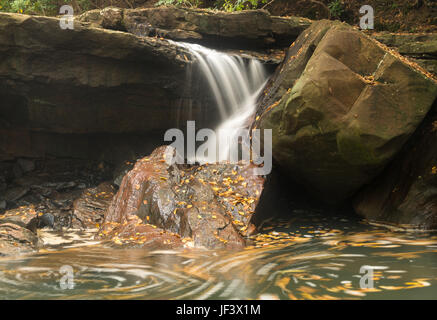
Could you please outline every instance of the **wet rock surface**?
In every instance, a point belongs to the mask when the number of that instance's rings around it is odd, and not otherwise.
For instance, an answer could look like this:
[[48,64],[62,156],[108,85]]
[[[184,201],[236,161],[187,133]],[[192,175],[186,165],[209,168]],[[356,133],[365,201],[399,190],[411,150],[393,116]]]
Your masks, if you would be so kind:
[[[153,249],[191,247],[214,249],[242,248],[246,245],[248,236],[254,232],[255,228],[251,221],[263,189],[264,177],[252,175],[253,165],[240,163],[236,165],[222,164],[186,166],[167,165],[164,158],[166,147],[160,147],[151,155],[135,162],[125,161],[115,168],[104,162],[94,162],[75,159],[20,159],[0,162],[2,187],[0,194],[0,227],[2,231],[0,254],[8,255],[34,251],[46,246],[47,239],[41,240],[38,235],[41,228],[54,233],[59,239],[68,238],[71,232],[92,232],[107,245],[123,248],[127,246]],[[28,170],[16,170],[25,163]],[[119,185],[120,189],[113,199]]]
[[3,223],[0,216],[0,256],[7,255],[13,255],[23,253],[30,252],[37,249],[39,241],[36,234],[25,227],[15,223],[9,223],[7,222]]
[[115,192],[115,188],[110,182],[104,182],[93,188],[89,188],[84,190],[80,197],[73,202],[73,217],[75,221],[72,223],[73,227],[89,229],[87,228],[98,228],[103,221],[103,217],[109,206]]
[[120,189],[114,198],[105,217],[103,226],[99,232],[101,238],[127,244],[131,242],[135,245],[142,244],[146,247],[158,230],[163,237],[162,245],[172,247],[184,244],[207,248],[240,248],[245,246],[245,237],[255,230],[250,221],[263,190],[264,178],[251,174],[255,166],[251,164],[213,164],[186,168],[175,165],[168,165],[165,158],[169,149],[164,146],[157,149],[149,156],[139,160],[123,179]]
[[437,83],[426,71],[367,36],[345,24],[324,20],[315,23],[301,34],[290,48],[285,59],[266,88],[254,126],[263,129],[273,129],[273,156],[279,165],[316,197],[331,204],[341,203],[353,195],[361,187],[375,178],[402,147],[419,125],[429,110],[437,95]]
[[[95,163],[73,159],[19,159],[15,161],[0,162],[1,169],[0,178],[5,185],[0,194],[0,226],[2,237],[0,241],[0,254],[13,254],[37,249],[38,239],[38,229],[44,228],[61,232],[76,229],[86,230],[98,228],[113,196],[115,189],[109,182],[99,183],[109,178],[112,168],[102,163]],[[15,167],[24,163],[30,164],[28,172],[17,174]]]

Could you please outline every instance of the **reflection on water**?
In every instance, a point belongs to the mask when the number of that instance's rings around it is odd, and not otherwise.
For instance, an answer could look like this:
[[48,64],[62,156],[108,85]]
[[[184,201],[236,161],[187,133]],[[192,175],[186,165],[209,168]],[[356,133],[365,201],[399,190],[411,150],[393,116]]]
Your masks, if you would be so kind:
[[[88,233],[71,235],[66,244],[59,244],[54,234],[45,234],[47,247],[37,254],[17,257],[0,259],[0,298],[15,299],[218,299],[423,299],[437,299],[437,238],[436,234],[394,232],[341,217],[323,217],[323,215],[302,213],[300,217],[265,225],[262,234],[255,236],[253,245],[243,251],[231,252],[192,250],[147,252],[140,249],[118,249],[108,248],[92,241]],[[364,265],[373,267],[374,289],[360,289],[360,268]],[[73,268],[74,289],[61,289],[60,281],[63,276],[59,269],[66,264]]]

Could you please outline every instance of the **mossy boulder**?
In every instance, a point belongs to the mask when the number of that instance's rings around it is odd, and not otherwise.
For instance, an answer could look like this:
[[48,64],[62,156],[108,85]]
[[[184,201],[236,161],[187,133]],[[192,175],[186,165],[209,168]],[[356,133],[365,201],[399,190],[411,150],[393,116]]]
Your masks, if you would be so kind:
[[290,48],[284,61],[268,85],[261,101],[254,127],[273,130],[273,158],[298,182],[305,186],[313,194],[327,203],[340,203],[351,196],[361,187],[372,180],[396,154],[416,129],[429,110],[437,95],[437,84],[426,72],[378,42],[346,24],[323,20],[315,23],[300,35]]

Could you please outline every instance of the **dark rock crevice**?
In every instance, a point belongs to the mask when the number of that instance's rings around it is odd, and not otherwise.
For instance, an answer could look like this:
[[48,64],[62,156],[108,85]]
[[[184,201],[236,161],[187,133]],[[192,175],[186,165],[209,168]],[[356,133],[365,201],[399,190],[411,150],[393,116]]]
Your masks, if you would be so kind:
[[402,149],[380,175],[370,183],[362,188],[354,198],[354,207],[357,213],[372,222],[390,224],[407,229],[437,230],[437,149],[436,145],[437,137],[436,125],[437,117],[437,102],[435,102],[432,109],[409,140]]

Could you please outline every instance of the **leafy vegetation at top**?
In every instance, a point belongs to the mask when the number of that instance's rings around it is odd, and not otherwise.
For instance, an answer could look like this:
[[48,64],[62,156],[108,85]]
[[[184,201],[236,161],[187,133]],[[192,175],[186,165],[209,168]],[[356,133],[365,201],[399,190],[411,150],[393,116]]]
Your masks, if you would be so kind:
[[73,5],[74,8],[79,11],[83,11],[88,10],[92,8],[92,2],[89,0],[28,0],[0,0],[0,11],[9,12],[30,14],[53,15],[59,14],[59,10],[61,6],[66,4]]
[[334,1],[333,1],[328,4],[328,8],[330,12],[331,17],[336,18],[340,18],[344,11],[343,4],[341,0],[336,0]]
[[[257,8],[261,4],[267,3],[267,0],[215,0],[214,5],[215,9],[223,10],[229,12],[238,11],[248,9]],[[203,3],[199,0],[160,0],[154,5],[158,6],[163,5],[170,5],[190,7],[198,7]]]
[[155,6],[170,5],[178,6],[191,7],[197,7],[201,5],[203,3],[199,0],[159,0],[155,5]]
[[[59,14],[59,8],[65,4],[72,5],[76,13],[100,7],[91,0],[0,0],[0,11],[7,12],[47,15],[55,15]],[[212,3],[213,8],[230,12],[256,8],[260,5],[267,3],[267,0],[216,0],[212,1],[209,1],[208,6]],[[170,5],[196,8],[202,6],[202,0],[158,0],[155,5],[157,6],[166,5]]]
[[256,8],[259,4],[264,4],[268,1],[266,0],[238,0],[234,1],[230,0],[225,0],[223,4],[222,5],[222,9],[228,12],[238,11],[246,9]]

